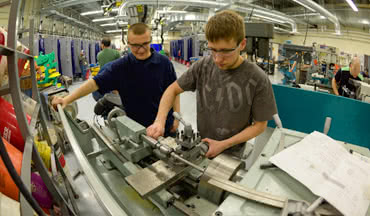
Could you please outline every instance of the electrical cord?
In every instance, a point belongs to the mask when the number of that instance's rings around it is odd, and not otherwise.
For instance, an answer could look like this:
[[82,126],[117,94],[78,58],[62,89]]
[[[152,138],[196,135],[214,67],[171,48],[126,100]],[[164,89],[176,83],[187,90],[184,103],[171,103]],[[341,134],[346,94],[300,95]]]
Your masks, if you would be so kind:
[[19,189],[20,191],[27,201],[32,207],[36,212],[37,214],[42,216],[46,216],[46,215],[37,202],[28,190],[23,182],[15,169],[6,149],[4,142],[0,138],[0,151],[1,157],[7,169],[13,180]]
[[[303,46],[305,46],[307,36],[308,32],[309,22],[309,16],[307,16],[307,23],[305,37],[303,42]],[[306,8],[305,10],[305,15],[306,13]]]
[[249,23],[251,19],[254,11],[254,7],[253,7],[249,17],[248,20]]

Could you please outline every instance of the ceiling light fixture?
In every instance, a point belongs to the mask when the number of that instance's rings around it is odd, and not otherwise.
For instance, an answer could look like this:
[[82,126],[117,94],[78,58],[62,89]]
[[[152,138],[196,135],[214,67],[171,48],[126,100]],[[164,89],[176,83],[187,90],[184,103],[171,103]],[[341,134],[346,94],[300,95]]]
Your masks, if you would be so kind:
[[[104,27],[105,26],[114,26],[118,23],[114,22],[116,23],[111,23],[101,24],[100,26]],[[119,25],[128,25],[128,22],[118,22]]]
[[98,14],[103,14],[103,10],[98,10],[94,11],[91,11],[80,13],[81,16],[84,16]]
[[[93,11],[89,11],[81,13],[79,14],[82,16],[92,15],[97,14],[102,14],[105,12],[102,10],[97,10]],[[115,8],[111,10],[114,12],[118,12],[119,8]]]
[[352,0],[346,0],[347,2],[350,6],[355,12],[358,12],[358,9]]
[[370,24],[368,20],[362,20],[362,23],[365,24]]
[[255,14],[252,16],[264,19],[275,22],[280,23],[286,23],[284,21],[275,19],[270,17],[260,15],[256,14]]
[[168,14],[177,13],[189,13],[186,11],[180,11],[176,10],[178,11],[174,10],[157,10],[156,12],[164,14],[162,13],[170,13]]
[[321,14],[317,13],[304,13],[306,14],[301,14],[289,15],[293,17],[310,16],[317,16]]
[[293,1],[302,6],[308,9],[313,12],[317,12],[315,10],[303,3],[298,0],[293,0]]
[[320,18],[321,19],[326,19],[326,17],[321,15]]
[[104,21],[115,20],[115,17],[107,17],[103,18],[93,19],[92,22],[99,22]]
[[[123,31],[121,29],[117,29],[115,30],[110,30],[104,32],[106,33],[119,33]],[[127,29],[124,29],[124,32],[127,32]]]

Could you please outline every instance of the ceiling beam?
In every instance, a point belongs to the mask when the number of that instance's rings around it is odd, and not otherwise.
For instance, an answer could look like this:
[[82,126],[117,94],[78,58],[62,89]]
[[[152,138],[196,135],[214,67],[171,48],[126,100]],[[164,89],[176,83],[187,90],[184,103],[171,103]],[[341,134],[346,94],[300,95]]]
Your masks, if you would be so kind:
[[2,2],[0,2],[0,8],[3,7],[11,5],[11,1],[9,0],[8,1]]
[[[370,4],[356,4],[357,8],[370,9]],[[337,3],[339,4],[334,4],[331,6],[338,7],[348,7],[350,6],[346,3]]]
[[94,2],[98,2],[100,0],[66,0],[68,1],[59,2],[55,4],[50,4],[46,7],[42,8],[42,10],[49,10],[55,8],[59,9],[67,7],[69,7],[82,4],[86,4]]

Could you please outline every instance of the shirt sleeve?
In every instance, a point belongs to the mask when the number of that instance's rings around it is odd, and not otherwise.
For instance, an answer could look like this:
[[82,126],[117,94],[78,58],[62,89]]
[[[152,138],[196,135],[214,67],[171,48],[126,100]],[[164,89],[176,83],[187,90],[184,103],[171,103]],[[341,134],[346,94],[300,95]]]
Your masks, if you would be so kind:
[[196,61],[184,74],[180,76],[180,77],[177,81],[181,89],[182,89],[185,91],[195,91],[196,89],[196,85],[199,72],[199,70],[201,67],[203,60],[203,59]]
[[340,80],[342,75],[342,71],[340,68],[335,75],[335,79],[337,83],[341,81]]
[[167,87],[173,83],[175,81],[176,81],[177,78],[174,67],[172,63],[173,62],[169,62],[169,74],[168,78]]
[[255,97],[254,97],[252,105],[252,116],[254,121],[266,121],[271,120],[273,115],[277,113],[277,108],[275,100],[274,94],[271,83],[268,77],[266,76],[265,75],[261,83],[257,84],[256,89]]
[[99,88],[99,92],[103,94],[111,91],[119,89],[120,81],[122,76],[121,75],[123,71],[123,67],[119,65],[120,62],[113,61],[108,63],[103,66],[95,77],[93,77],[96,83]]
[[100,60],[101,62],[100,57],[101,52],[99,52],[97,56],[97,60],[99,65],[101,65],[101,64]]
[[120,58],[120,54],[119,51],[116,51],[116,55],[115,59],[116,59]]

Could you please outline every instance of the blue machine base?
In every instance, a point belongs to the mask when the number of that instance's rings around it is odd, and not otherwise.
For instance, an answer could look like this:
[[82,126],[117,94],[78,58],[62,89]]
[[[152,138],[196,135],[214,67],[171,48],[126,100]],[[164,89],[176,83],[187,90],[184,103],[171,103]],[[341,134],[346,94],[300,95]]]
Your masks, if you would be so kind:
[[[279,115],[284,128],[300,131],[301,132],[310,133],[314,131],[323,131],[324,124],[326,117],[332,117],[331,126],[328,135],[337,140],[365,147],[370,148],[370,130],[369,126],[370,122],[370,103],[367,103],[356,100],[324,93],[305,90],[279,85],[273,85],[273,88],[276,100]],[[269,127],[275,127],[274,121],[269,121]]]

